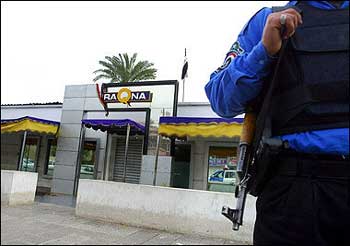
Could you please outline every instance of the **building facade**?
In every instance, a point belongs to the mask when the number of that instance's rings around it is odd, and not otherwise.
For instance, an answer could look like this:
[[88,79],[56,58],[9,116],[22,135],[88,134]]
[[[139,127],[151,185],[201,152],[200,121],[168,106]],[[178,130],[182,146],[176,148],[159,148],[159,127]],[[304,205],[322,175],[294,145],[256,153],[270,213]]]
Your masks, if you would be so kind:
[[[221,123],[240,128],[240,123],[223,122],[211,109],[209,103],[177,103],[178,81],[161,81],[150,85],[150,82],[138,84],[104,88],[98,89],[95,84],[77,85],[66,85],[63,103],[21,105],[1,105],[1,169],[6,169],[39,172],[38,187],[52,193],[76,194],[80,179],[93,179],[164,186],[191,189],[233,192],[234,173],[239,135],[223,135],[187,134],[185,130],[210,126],[219,129]],[[21,117],[34,117],[31,121],[49,121],[59,122],[58,131],[54,134],[36,130],[18,127],[13,131],[3,131],[3,125],[12,120],[13,124],[19,124]],[[175,132],[170,135],[158,134],[162,117],[175,120]],[[180,118],[198,122],[179,123]],[[206,119],[218,119],[214,125]],[[24,137],[24,131],[28,134]]]

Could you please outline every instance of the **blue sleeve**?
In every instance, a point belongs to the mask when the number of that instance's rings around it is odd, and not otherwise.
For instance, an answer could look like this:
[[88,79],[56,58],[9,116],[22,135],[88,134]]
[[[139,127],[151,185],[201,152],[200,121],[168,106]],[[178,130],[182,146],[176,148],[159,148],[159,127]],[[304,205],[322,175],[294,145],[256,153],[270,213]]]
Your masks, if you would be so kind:
[[210,102],[212,108],[219,116],[227,118],[235,116],[244,112],[247,103],[258,95],[262,87],[263,81],[270,72],[270,66],[273,58],[268,55],[261,41],[264,26],[268,15],[272,12],[271,8],[263,8],[253,16],[241,31],[236,42],[232,46],[227,54],[223,65],[210,75],[210,81],[206,84],[205,89],[206,94]]

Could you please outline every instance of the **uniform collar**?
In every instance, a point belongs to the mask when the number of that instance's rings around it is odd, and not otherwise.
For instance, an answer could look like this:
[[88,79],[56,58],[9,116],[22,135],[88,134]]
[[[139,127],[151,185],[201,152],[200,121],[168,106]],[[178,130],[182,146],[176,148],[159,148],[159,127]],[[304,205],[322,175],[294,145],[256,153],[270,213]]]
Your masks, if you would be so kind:
[[[304,1],[314,7],[315,7],[323,9],[335,9],[337,8],[328,1]],[[342,9],[350,7],[349,6],[349,1],[344,1],[341,6],[340,8]],[[295,5],[300,1],[291,1],[287,4],[290,5]]]

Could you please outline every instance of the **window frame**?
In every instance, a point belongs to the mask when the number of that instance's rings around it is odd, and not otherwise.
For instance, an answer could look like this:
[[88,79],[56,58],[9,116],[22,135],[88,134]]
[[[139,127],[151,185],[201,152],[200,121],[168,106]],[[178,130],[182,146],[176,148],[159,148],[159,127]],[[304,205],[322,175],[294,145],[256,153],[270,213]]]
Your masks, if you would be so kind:
[[49,162],[50,154],[52,143],[54,141],[56,141],[56,153],[57,151],[57,139],[52,137],[50,137],[47,139],[46,150],[46,154],[44,166],[44,172],[43,174],[47,177],[53,177],[53,174],[51,175],[48,174],[48,166]]
[[87,137],[89,138],[84,138],[83,141],[81,152],[81,160],[80,158],[78,173],[77,171],[76,178],[79,179],[80,177],[81,167],[83,158],[82,154],[84,150],[85,141],[86,142],[96,142],[95,157],[94,169],[93,180],[97,180],[99,163],[100,141],[101,141],[100,138],[91,138]]
[[[23,162],[25,159],[25,152],[23,155],[22,164],[21,161],[21,157],[19,154],[18,159],[18,165],[17,169],[18,171],[31,172],[37,172],[38,165],[39,159],[39,153],[41,145],[41,140],[40,136],[33,135],[29,135],[29,133],[26,138],[24,148],[24,153],[27,146],[28,139],[29,140],[35,139],[36,140],[36,144],[35,157],[34,162],[33,171],[22,170],[23,166]],[[21,147],[22,149],[22,145],[21,143]]]
[[239,145],[239,138],[235,139],[233,139],[233,141],[222,142],[214,141],[207,141],[205,144],[205,148],[206,150],[204,158],[205,158],[204,164],[203,175],[205,178],[204,179],[203,186],[203,190],[210,191],[209,188],[209,181],[208,183],[209,175],[209,153],[210,147],[231,147],[236,148],[236,151],[238,151]]

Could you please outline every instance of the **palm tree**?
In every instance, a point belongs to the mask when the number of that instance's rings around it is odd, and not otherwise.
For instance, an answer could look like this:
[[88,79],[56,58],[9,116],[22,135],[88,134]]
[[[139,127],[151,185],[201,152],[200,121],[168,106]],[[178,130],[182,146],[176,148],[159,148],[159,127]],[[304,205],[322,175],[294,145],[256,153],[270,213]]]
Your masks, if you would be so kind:
[[100,73],[92,80],[95,82],[101,78],[108,79],[112,82],[131,82],[143,80],[155,79],[156,75],[157,69],[153,68],[154,64],[147,61],[148,60],[136,62],[137,54],[138,53],[134,53],[130,59],[127,53],[121,54],[119,52],[118,57],[114,56],[113,57],[105,56],[106,61],[99,61],[99,63],[105,68],[94,71],[95,74]]

